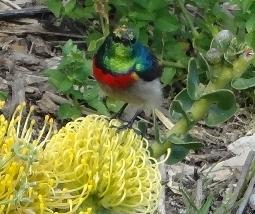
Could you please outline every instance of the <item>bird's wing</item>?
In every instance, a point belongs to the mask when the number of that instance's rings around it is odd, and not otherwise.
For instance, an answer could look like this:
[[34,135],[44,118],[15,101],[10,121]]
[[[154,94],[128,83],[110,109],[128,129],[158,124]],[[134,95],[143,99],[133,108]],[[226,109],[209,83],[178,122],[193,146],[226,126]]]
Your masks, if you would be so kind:
[[136,56],[137,58],[135,68],[135,72],[139,77],[145,81],[152,81],[155,79],[156,79],[161,76],[162,70],[161,66],[160,66],[157,58],[152,54],[148,48],[142,45],[138,45],[136,48]]

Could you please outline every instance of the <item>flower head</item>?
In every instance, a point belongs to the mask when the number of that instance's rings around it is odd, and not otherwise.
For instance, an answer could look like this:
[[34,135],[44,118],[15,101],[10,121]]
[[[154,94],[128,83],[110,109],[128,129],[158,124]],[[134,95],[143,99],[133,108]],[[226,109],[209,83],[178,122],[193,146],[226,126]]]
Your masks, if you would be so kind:
[[117,133],[115,128],[110,127],[119,123],[115,120],[109,121],[104,117],[93,115],[78,119],[69,123],[52,136],[53,121],[46,115],[43,127],[38,131],[35,127],[35,122],[32,118],[33,106],[24,118],[25,104],[18,106],[10,121],[0,114],[0,213],[19,213],[34,214],[67,213],[79,214],[106,213],[153,213],[156,208],[161,188],[160,181],[160,175],[157,161],[149,157],[147,141],[139,136],[132,129]]
[[[10,121],[7,121],[3,115],[0,115],[0,213],[17,213],[24,212],[30,208],[31,204],[35,207],[39,207],[40,201],[39,194],[44,191],[42,184],[44,181],[37,178],[35,179],[32,171],[32,167],[37,161],[37,154],[40,149],[40,143],[45,143],[50,135],[52,127],[51,125],[48,133],[42,141],[41,138],[45,133],[46,126],[49,122],[48,118],[45,119],[44,127],[38,136],[32,139],[32,133],[33,135],[35,121],[30,118],[33,111],[33,107],[31,107],[25,120],[23,121],[23,115],[25,108],[25,104],[21,104],[16,109]],[[48,179],[46,179],[45,184],[49,183]]]
[[74,121],[69,123],[53,136],[40,156],[40,170],[47,171],[48,175],[54,179],[55,186],[51,196],[45,202],[51,210],[57,209],[61,212],[69,210],[75,213],[87,207],[92,207],[92,213],[98,210],[108,210],[112,213],[153,213],[156,209],[161,187],[160,182],[160,175],[156,161],[149,156],[147,148],[147,141],[139,136],[132,129],[117,133],[115,128],[111,128],[112,124],[116,125],[117,121],[112,121],[109,123],[107,119],[102,116],[91,115],[84,118],[80,118]]

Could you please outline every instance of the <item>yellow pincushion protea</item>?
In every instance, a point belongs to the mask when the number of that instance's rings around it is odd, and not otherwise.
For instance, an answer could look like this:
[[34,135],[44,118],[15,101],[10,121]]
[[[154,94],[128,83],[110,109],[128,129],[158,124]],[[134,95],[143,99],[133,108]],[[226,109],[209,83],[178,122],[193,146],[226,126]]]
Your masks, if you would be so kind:
[[115,120],[109,123],[105,117],[93,115],[78,119],[68,124],[51,137],[53,120],[46,116],[44,124],[41,130],[37,132],[34,127],[35,121],[31,119],[32,107],[24,121],[22,117],[25,105],[21,104],[16,110],[9,122],[0,114],[0,214],[17,213],[31,214],[66,213],[81,214],[104,213],[153,213],[156,209],[161,188],[160,181],[160,176],[156,160],[149,157],[147,141],[135,134],[133,130],[128,130],[117,133],[115,128],[110,127],[119,123]]
[[45,129],[49,121],[47,116],[45,120],[45,125],[38,136],[38,137],[32,140],[32,134],[35,121],[30,118],[33,108],[31,108],[24,122],[22,122],[22,115],[26,104],[23,104],[18,106],[9,123],[2,114],[0,117],[0,213],[26,213],[31,207],[37,207],[36,210],[40,211],[40,199],[39,194],[44,191],[43,185],[49,185],[49,179],[46,177],[41,179],[35,179],[32,170],[32,166],[37,160],[37,153],[40,147],[38,143],[45,143],[50,135],[52,127],[50,124],[50,129],[46,137],[42,141],[41,139],[44,134]]
[[156,161],[149,156],[147,148],[147,141],[139,136],[132,130],[128,130],[117,133],[115,128],[111,128],[111,125],[116,125],[117,121],[112,121],[109,123],[107,119],[102,116],[91,115],[84,118],[80,118],[74,121],[69,123],[53,136],[40,156],[40,165],[38,169],[41,171],[47,171],[49,177],[53,178],[55,184],[52,194],[49,198],[45,198],[45,205],[52,210],[58,210],[58,213],[66,213],[68,211],[72,213],[78,213],[86,208],[92,208],[91,213],[153,213],[156,209],[161,188],[160,179],[160,175]]

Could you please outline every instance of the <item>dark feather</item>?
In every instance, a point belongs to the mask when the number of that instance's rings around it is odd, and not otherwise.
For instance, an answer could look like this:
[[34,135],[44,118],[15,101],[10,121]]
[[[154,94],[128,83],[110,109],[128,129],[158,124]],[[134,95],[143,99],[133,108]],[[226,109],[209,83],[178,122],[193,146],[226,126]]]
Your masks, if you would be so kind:
[[153,55],[149,49],[143,45],[139,43],[137,43],[134,48],[135,48],[135,54],[137,58],[137,63],[135,71],[139,77],[145,81],[152,81],[155,79],[156,79],[161,76],[162,72],[162,68],[159,64],[159,62],[157,58]]
[[150,70],[146,70],[142,72],[136,72],[140,78],[144,80],[145,81],[152,81],[160,77],[162,73],[162,67],[160,66],[157,58],[153,57],[152,60],[152,64],[150,68],[147,68]]

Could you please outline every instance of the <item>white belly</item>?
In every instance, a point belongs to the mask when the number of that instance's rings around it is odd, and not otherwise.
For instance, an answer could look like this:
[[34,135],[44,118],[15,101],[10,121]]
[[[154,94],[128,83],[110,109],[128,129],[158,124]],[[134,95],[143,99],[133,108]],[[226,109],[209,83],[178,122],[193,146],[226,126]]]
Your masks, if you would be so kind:
[[162,94],[161,85],[158,79],[157,79],[150,82],[146,82],[142,80],[139,80],[130,87],[125,89],[114,89],[104,85],[99,84],[105,94],[115,99],[121,100],[127,103],[138,105],[142,105],[143,106],[152,108],[161,106],[162,100]]

